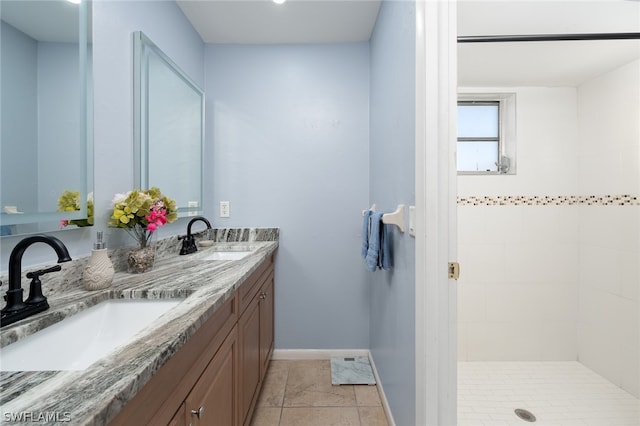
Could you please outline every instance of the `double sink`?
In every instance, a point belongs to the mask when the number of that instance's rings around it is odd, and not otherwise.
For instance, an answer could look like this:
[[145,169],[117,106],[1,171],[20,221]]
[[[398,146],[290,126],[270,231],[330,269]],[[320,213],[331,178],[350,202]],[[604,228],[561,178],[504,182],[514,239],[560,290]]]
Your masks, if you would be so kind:
[[[56,371],[83,370],[118,349],[133,341],[140,332],[183,301],[185,299],[146,299],[107,299],[23,338],[3,348],[0,352],[0,371]],[[238,261],[250,255],[253,251],[213,251],[195,255],[193,260],[208,261]]]

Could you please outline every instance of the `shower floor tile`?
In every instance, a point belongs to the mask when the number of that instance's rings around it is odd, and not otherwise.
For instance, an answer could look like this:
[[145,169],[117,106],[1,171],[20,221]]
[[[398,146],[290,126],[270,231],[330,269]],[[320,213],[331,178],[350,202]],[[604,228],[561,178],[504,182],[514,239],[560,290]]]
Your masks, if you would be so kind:
[[[600,376],[578,362],[459,362],[458,367],[458,426],[524,426],[528,425],[547,426],[640,426],[640,400]],[[537,418],[535,423],[528,422],[517,417],[513,410],[518,408],[528,410]]]

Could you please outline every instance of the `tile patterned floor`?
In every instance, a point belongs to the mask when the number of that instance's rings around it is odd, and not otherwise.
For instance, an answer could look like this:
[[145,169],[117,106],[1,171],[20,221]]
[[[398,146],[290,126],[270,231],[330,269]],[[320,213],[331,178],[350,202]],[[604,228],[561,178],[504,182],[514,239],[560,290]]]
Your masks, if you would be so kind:
[[[598,375],[578,362],[459,362],[458,367],[458,426],[524,426],[529,425],[546,426],[640,426],[640,400]],[[516,408],[526,408],[538,418],[534,424],[520,419],[513,413]]]
[[273,360],[270,365],[252,420],[251,426],[388,426],[376,386],[358,385],[345,385],[335,386],[331,384],[331,369],[329,360],[309,360],[291,361]]

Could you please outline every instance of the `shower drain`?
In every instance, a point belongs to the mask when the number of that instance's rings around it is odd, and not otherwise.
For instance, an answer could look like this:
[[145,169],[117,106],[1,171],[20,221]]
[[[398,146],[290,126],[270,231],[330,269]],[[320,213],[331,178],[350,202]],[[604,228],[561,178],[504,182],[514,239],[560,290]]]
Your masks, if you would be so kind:
[[520,409],[515,409],[515,414],[521,419],[528,422],[536,422],[536,417],[530,411],[523,409],[518,408]]

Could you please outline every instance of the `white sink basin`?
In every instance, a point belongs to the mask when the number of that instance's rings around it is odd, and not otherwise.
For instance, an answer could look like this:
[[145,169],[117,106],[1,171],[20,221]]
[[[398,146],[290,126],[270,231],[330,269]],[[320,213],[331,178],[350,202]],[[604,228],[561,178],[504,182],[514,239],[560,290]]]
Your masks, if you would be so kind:
[[203,260],[239,260],[251,254],[251,251],[216,251],[200,259]]
[[120,299],[116,300],[107,300],[78,313],[5,347],[0,350],[0,371],[44,371],[83,370],[115,349],[129,342],[133,336],[156,319],[182,301],[174,299]]

